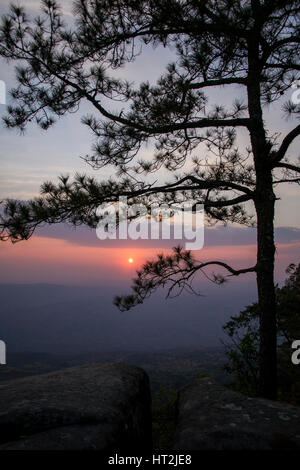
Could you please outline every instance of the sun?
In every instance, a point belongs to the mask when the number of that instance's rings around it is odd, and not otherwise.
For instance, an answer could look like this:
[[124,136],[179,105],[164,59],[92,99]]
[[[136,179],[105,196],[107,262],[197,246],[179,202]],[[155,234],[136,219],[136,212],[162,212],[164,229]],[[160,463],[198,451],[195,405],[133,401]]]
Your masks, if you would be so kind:
[[134,260],[132,259],[134,258],[129,258],[128,261],[131,265],[132,264]]

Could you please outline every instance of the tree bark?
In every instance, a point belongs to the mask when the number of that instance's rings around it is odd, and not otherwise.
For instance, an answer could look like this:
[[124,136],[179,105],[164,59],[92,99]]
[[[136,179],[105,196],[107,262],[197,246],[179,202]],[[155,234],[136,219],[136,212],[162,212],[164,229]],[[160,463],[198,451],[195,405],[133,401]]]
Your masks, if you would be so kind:
[[274,276],[274,257],[275,253],[274,234],[274,223],[275,197],[273,190],[270,156],[270,146],[267,139],[264,126],[261,103],[260,83],[261,65],[259,57],[259,25],[257,25],[248,44],[249,51],[248,62],[248,97],[249,115],[252,121],[250,129],[249,128],[256,174],[255,205],[257,216],[257,277],[258,299],[260,315],[260,395],[269,399],[276,399],[277,395],[277,343],[276,320],[276,306]]
[[271,399],[276,399],[277,395],[277,339],[276,316],[276,302],[274,278],[274,262],[275,254],[274,229],[275,195],[273,191],[272,174],[268,157],[269,152],[267,148],[267,144],[265,141],[264,150],[262,145],[263,139],[258,129],[253,129],[252,140],[256,149],[254,156],[256,171],[256,186],[255,205],[257,217],[257,266],[256,270],[257,276],[258,300],[260,315],[260,392],[261,396]]
[[276,304],[274,280],[274,256],[275,252],[274,237],[274,209],[275,199],[272,187],[268,185],[265,177],[265,187],[256,201],[257,223],[257,277],[258,299],[260,315],[260,393],[264,398],[277,399],[277,344],[276,311]]

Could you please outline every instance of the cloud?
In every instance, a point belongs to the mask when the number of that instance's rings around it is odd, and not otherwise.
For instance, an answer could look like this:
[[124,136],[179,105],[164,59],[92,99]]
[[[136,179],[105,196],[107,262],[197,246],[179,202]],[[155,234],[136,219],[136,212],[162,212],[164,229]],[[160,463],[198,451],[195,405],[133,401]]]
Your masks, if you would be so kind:
[[[58,224],[54,226],[46,226],[38,229],[35,236],[64,240],[74,245],[95,247],[114,248],[132,247],[169,249],[176,245],[184,243],[184,240],[99,240],[96,235],[96,231],[85,227],[72,227],[65,224]],[[252,245],[256,245],[256,229],[231,226],[217,226],[215,227],[206,227],[204,230],[204,247],[225,246]],[[300,241],[300,229],[293,227],[277,227],[275,230],[275,239],[277,244],[291,244]]]

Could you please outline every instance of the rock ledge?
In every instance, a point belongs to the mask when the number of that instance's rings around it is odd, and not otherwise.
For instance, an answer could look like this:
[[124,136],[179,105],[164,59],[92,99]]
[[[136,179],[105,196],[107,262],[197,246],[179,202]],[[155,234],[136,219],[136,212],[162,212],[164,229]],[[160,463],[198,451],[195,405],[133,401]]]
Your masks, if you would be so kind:
[[174,449],[187,450],[251,450],[300,449],[300,408],[285,403],[247,397],[217,384],[208,377],[196,379],[185,387],[179,393],[177,408],[177,424]]
[[147,450],[151,444],[151,400],[148,376],[142,369],[130,365],[113,363],[111,364],[99,364],[74,367],[48,374],[4,382],[0,383],[0,450],[30,449],[37,450],[44,449],[49,450],[56,449],[73,450],[95,449],[110,452],[116,450],[135,448]]

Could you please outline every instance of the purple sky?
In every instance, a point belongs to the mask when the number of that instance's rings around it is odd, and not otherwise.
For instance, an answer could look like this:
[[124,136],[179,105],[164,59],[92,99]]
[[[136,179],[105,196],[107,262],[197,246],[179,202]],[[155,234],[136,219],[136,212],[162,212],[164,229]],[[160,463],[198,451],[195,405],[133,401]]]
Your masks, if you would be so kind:
[[[108,284],[120,285],[129,287],[130,280],[141,263],[163,249],[169,250],[174,242],[149,241],[101,242],[96,238],[95,233],[85,229],[73,230],[62,226],[41,228],[31,240],[13,245],[8,243],[0,245],[0,258],[1,262],[0,283],[49,283],[104,286]],[[35,127],[29,127],[25,135],[20,136],[16,131],[9,131],[0,126],[0,198],[26,199],[38,195],[41,182],[50,179],[54,181],[60,173],[92,172],[79,157],[89,152],[92,142],[90,133],[80,122],[81,117],[91,109],[83,102],[78,113],[66,116],[47,132],[43,132]],[[281,283],[285,277],[285,268],[291,262],[298,262],[300,252],[300,230],[299,187],[287,185],[277,188],[276,237],[277,248],[276,259],[276,279]],[[255,263],[255,230],[237,227],[219,228],[205,228],[204,248],[196,254],[200,260],[215,258],[229,262],[235,267],[244,267]],[[161,47],[154,49],[147,47],[144,53],[134,62],[120,71],[121,75],[138,83],[146,79],[154,83],[164,69],[165,64],[173,59],[173,53]],[[281,108],[282,102],[277,102],[265,111],[265,117],[271,133],[280,132],[282,138],[294,124],[283,119]],[[242,93],[240,88],[234,86],[225,91],[212,89],[210,96],[211,103],[230,102]],[[13,66],[1,61],[0,80],[5,80],[8,90],[14,85]],[[39,0],[28,0],[19,3],[28,6],[31,14],[37,13]],[[233,282],[241,283],[246,293],[248,282],[252,290],[255,283],[254,275]],[[99,179],[104,179],[112,175],[112,170],[108,168],[98,173]],[[1,0],[0,15],[7,11],[10,0]],[[290,154],[298,158],[298,148],[295,144],[290,150]],[[70,10],[70,2],[65,0],[62,3],[67,14]],[[240,144],[247,145],[247,135],[240,135]],[[151,155],[151,148],[143,150],[145,156]],[[5,114],[5,106],[0,105],[1,117]],[[283,100],[288,99],[292,92],[287,91]],[[128,257],[134,258],[134,263],[128,264]],[[222,288],[219,293],[222,304]],[[160,174],[162,179],[168,175]]]

